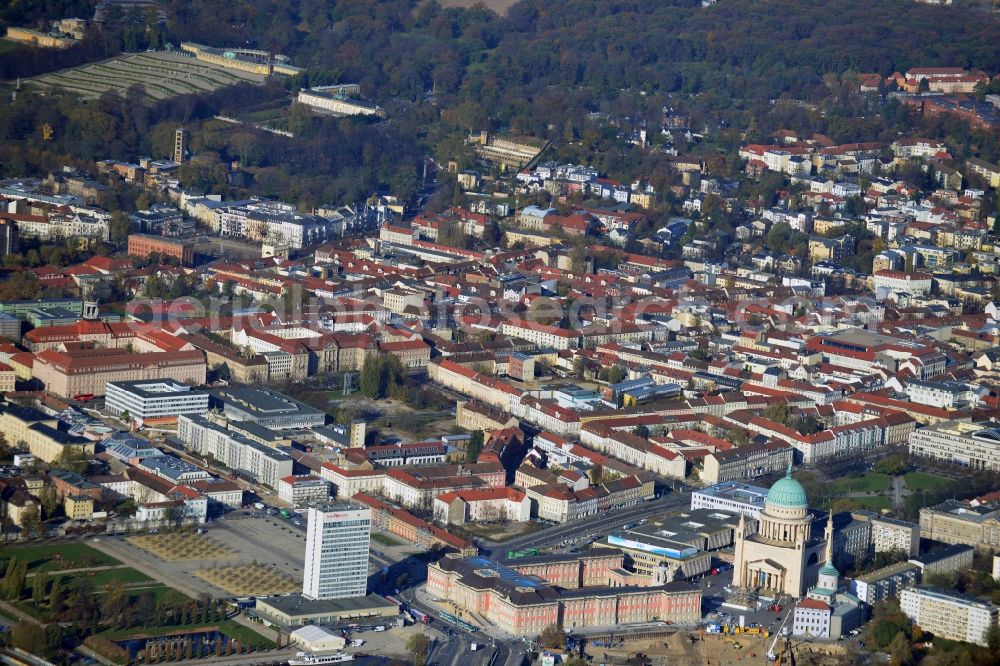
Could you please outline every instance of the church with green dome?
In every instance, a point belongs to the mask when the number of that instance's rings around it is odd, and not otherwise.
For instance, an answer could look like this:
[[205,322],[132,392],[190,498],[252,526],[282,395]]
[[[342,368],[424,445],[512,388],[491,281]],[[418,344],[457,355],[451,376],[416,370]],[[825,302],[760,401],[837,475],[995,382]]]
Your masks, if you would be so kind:
[[798,597],[802,596],[810,585],[817,581],[820,574],[821,559],[832,537],[832,523],[828,525],[826,532],[823,536],[811,534],[814,516],[809,510],[808,501],[803,485],[793,478],[791,464],[785,475],[771,486],[765,498],[765,505],[755,526],[750,524],[742,516],[735,537],[734,578],[733,585],[741,590],[755,592],[763,597],[774,598],[782,594]]

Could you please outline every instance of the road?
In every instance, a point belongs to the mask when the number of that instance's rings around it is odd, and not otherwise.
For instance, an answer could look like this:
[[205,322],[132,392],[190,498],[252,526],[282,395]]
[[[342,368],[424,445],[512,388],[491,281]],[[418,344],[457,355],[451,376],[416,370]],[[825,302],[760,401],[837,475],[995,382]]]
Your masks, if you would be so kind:
[[580,537],[585,535],[602,536],[609,531],[619,528],[629,523],[648,518],[653,515],[690,506],[690,492],[686,490],[664,493],[659,498],[631,507],[584,518],[511,539],[500,544],[494,543],[484,544],[502,550],[496,556],[505,556],[507,550],[516,550],[534,547],[547,547],[567,539]]
[[[456,625],[450,624],[441,619],[439,611],[419,598],[416,587],[411,587],[399,593],[399,598],[409,606],[430,615],[434,620],[428,631],[436,633],[428,661],[429,666],[522,666],[526,657],[527,647],[524,643],[513,640],[498,640],[481,632],[471,633]],[[472,643],[477,644],[481,649],[472,650]]]

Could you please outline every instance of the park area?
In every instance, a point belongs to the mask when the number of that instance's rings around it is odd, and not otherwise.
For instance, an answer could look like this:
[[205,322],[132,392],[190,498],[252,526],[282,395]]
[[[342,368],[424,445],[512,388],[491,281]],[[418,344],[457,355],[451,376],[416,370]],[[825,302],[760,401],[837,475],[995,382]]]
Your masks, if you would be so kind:
[[302,586],[295,579],[272,566],[261,565],[254,563],[248,564],[199,570],[194,572],[195,576],[235,596],[252,596],[284,594],[299,591]]
[[170,533],[129,537],[127,541],[132,544],[163,559],[171,561],[182,560],[206,560],[223,558],[231,556],[234,552],[208,536],[186,532]]
[[69,543],[40,546],[20,546],[4,549],[0,563],[5,573],[0,592],[5,600],[23,614],[44,622],[53,620],[76,599],[85,598],[98,602],[109,593],[118,595],[134,604],[143,596],[148,597],[150,604],[172,604],[186,602],[188,598],[146,574],[84,544]]
[[114,58],[42,75],[26,80],[28,86],[42,91],[59,88],[67,90],[89,98],[96,98],[106,92],[113,91],[123,96],[131,86],[142,85],[146,97],[155,100],[159,100],[186,94],[208,92],[242,82],[260,83],[264,80],[263,76],[237,70],[227,69],[180,54],[164,52],[124,54]]
[[926,471],[909,471],[895,475],[873,470],[859,477],[845,477],[828,481],[823,489],[823,496],[827,500],[821,504],[839,511],[854,509],[862,509],[879,512],[893,511],[898,515],[910,516],[916,506],[916,500],[922,506],[928,501],[932,503],[939,500],[935,498],[950,491],[961,483],[954,479]]
[[26,562],[28,574],[41,572],[64,571],[83,569],[93,569],[102,567],[121,566],[121,562],[110,556],[84,544],[68,543],[64,544],[39,546],[18,546],[9,548],[3,551],[3,558],[5,566],[13,559]]

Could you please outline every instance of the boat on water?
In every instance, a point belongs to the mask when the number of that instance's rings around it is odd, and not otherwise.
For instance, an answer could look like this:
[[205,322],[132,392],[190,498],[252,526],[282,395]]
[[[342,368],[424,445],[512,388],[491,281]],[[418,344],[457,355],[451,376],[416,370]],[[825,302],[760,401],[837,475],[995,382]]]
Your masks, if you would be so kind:
[[289,659],[288,666],[314,666],[347,662],[354,660],[354,655],[341,652],[336,653],[318,654],[299,653],[296,657]]

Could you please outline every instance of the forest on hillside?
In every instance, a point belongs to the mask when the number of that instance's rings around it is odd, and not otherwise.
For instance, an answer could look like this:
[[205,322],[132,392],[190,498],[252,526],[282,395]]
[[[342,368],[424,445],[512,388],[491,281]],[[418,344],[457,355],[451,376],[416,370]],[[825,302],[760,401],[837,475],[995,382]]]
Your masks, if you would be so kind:
[[[361,83],[364,96],[388,109],[390,122],[379,124],[311,117],[293,108],[297,139],[209,127],[197,134],[198,148],[223,163],[234,158],[257,169],[255,190],[308,204],[340,202],[379,187],[409,194],[419,186],[420,155],[430,153],[442,158],[463,154],[462,140],[468,132],[483,129],[504,130],[553,139],[566,155],[590,162],[621,179],[648,167],[649,158],[623,149],[614,132],[592,120],[595,112],[656,127],[667,105],[689,115],[708,138],[701,148],[728,153],[746,136],[762,136],[781,127],[828,134],[837,141],[890,140],[899,131],[917,131],[948,140],[956,154],[1000,159],[1000,143],[994,133],[973,132],[961,121],[916,118],[898,103],[876,104],[855,94],[854,73],[876,71],[884,75],[918,66],[962,66],[998,74],[1000,19],[994,14],[895,0],[872,3],[866,0],[725,0],[705,9],[698,0],[521,0],[502,18],[482,8],[444,10],[436,1],[416,0],[163,0],[168,22],[158,24],[155,14],[129,13],[68,52],[20,49],[0,57],[0,77],[64,66],[69,58],[93,60],[118,51],[157,48],[189,40],[216,46],[247,45],[289,55],[308,74],[254,90],[238,89],[150,104],[111,96],[86,104],[69,95],[44,105],[27,93],[0,108],[0,159],[8,160],[7,170],[42,168],[60,160],[127,159],[166,151],[171,128],[256,104],[278,103],[297,87],[350,81]],[[23,0],[0,5],[0,23],[38,24],[46,2]],[[43,142],[37,129],[44,123],[56,130]],[[73,0],[61,0],[64,13],[81,11]],[[211,189],[226,189],[226,182],[211,182]]]

